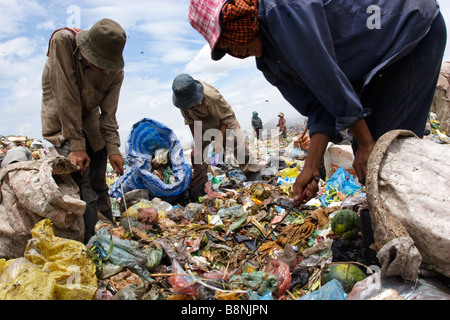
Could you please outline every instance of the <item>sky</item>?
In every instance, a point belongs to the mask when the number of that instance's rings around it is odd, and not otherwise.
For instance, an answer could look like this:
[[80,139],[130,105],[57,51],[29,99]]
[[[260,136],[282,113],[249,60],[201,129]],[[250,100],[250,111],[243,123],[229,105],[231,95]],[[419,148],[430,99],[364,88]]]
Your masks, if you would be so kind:
[[[47,58],[48,40],[54,30],[67,26],[88,29],[102,18],[109,18],[118,22],[126,32],[128,39],[124,50],[125,76],[121,91],[117,116],[122,145],[120,150],[125,151],[126,141],[133,125],[144,118],[151,118],[164,124],[173,130],[182,144],[190,144],[192,137],[179,112],[172,102],[172,81],[179,73],[185,73],[214,85],[231,105],[243,129],[250,131],[252,111],[257,111],[264,122],[275,121],[279,112],[284,112],[289,125],[305,121],[291,105],[286,102],[277,89],[267,82],[260,71],[256,69],[254,57],[241,60],[227,56],[219,61],[211,60],[209,46],[202,36],[190,26],[187,16],[189,0],[83,0],[79,1],[67,0],[0,0],[0,135],[23,135],[45,142],[42,137],[40,116],[42,91],[41,84],[42,72]],[[450,26],[450,0],[440,0],[441,11]],[[450,33],[444,58],[450,61]]]

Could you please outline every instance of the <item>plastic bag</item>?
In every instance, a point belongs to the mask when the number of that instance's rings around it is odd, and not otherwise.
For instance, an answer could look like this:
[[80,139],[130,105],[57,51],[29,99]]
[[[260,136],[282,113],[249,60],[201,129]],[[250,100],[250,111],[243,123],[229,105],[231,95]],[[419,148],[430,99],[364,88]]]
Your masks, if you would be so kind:
[[135,246],[132,241],[127,240],[123,240],[113,235],[109,234],[107,228],[103,227],[98,232],[98,233],[91,238],[86,246],[90,250],[95,247],[100,247],[107,251],[110,246],[112,240],[113,249],[107,260],[108,261],[116,265],[126,267],[137,274],[142,278],[149,281],[153,281],[149,274],[149,273],[145,266],[147,262],[147,255]]
[[256,292],[249,290],[248,289],[247,293],[249,300],[274,300],[271,290],[266,293],[262,295],[258,295]]
[[201,213],[204,209],[203,205],[202,205],[198,203],[192,202],[193,203],[189,203],[185,208],[184,217],[190,221],[191,221],[196,218],[197,214]]
[[187,274],[183,274],[186,272],[184,270],[177,261],[178,260],[172,259],[172,272],[178,274],[167,278],[172,287],[174,292],[180,294],[184,294],[194,296],[196,296],[198,292],[199,284],[195,282],[195,278]]
[[353,167],[354,156],[352,146],[350,145],[337,145],[330,142],[328,145],[324,155],[324,165],[326,172],[326,177],[329,178],[337,171],[339,167],[342,167],[350,173],[355,178],[357,177],[356,173]]
[[164,252],[162,248],[159,244],[155,243],[151,243],[144,248],[143,251],[147,256],[147,261],[145,265],[146,269],[150,271],[154,270],[160,263],[162,259]]
[[297,177],[299,174],[298,168],[296,167],[292,168],[286,168],[280,171],[280,176],[283,178],[297,178]]
[[10,259],[22,257],[28,241],[31,237],[30,232],[38,222],[44,219],[50,219],[53,224],[53,229],[56,236],[82,241],[84,237],[84,226],[83,215],[87,204],[80,199],[79,189],[69,174],[79,169],[66,158],[58,155],[47,157],[38,161],[23,161],[10,164],[0,171],[0,257]]
[[278,284],[278,279],[275,275],[262,271],[257,271],[249,273],[244,273],[231,277],[229,283],[231,288],[236,288],[236,289],[244,287],[256,292],[259,295],[264,295],[269,291],[273,293],[277,290]]
[[[122,198],[122,187],[124,193],[137,189],[147,189],[151,198],[155,197],[170,200],[179,196],[187,189],[191,182],[191,170],[188,159],[185,156],[180,142],[172,130],[163,124],[151,119],[145,118],[134,124],[127,141],[126,150],[129,165],[126,169],[124,175],[115,182],[111,189],[110,193],[111,197],[118,198]],[[170,150],[169,155],[175,180],[173,184],[166,184],[156,175],[152,171],[152,159],[154,151],[161,148],[166,148]]]
[[7,299],[21,300],[25,299],[44,300],[90,300],[94,298],[97,290],[97,281],[95,264],[85,251],[85,246],[80,242],[54,236],[52,224],[48,218],[38,222],[32,230],[32,239],[28,242],[24,257],[7,261],[5,259],[0,260],[0,300]]
[[386,290],[392,289],[398,292],[399,296],[407,300],[450,300],[450,289],[433,278],[419,278],[417,283],[415,286],[409,282],[403,281],[398,277],[389,277],[377,271],[376,273],[357,283],[355,285],[352,290],[348,295],[348,300],[368,300],[373,298]]
[[299,147],[295,147],[291,150],[290,155],[292,159],[298,159],[303,160],[306,156],[306,152]]
[[362,189],[362,186],[354,180],[353,176],[345,169],[343,167],[339,167],[329,180],[327,181],[325,190],[324,194],[320,198],[322,205],[327,206],[330,204],[331,200],[328,193],[331,191],[336,193],[336,191],[341,193],[343,198],[344,198],[350,195],[355,195],[358,191]]
[[291,282],[291,275],[289,266],[283,261],[276,259],[278,260],[271,260],[266,266],[264,271],[268,273],[274,274],[278,279],[278,290],[274,293],[278,298],[282,298],[285,294],[286,290],[289,289]]
[[302,297],[298,300],[347,300],[347,295],[344,290],[342,285],[337,279],[333,279],[317,290],[313,291]]

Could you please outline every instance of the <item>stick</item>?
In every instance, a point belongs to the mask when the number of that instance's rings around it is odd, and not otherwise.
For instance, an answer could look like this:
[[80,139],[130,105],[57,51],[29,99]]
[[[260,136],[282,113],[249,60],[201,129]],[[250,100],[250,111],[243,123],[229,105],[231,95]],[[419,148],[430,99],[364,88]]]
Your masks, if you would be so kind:
[[306,126],[300,137],[300,140],[303,139],[303,138],[306,134],[307,130],[308,132],[308,127]]

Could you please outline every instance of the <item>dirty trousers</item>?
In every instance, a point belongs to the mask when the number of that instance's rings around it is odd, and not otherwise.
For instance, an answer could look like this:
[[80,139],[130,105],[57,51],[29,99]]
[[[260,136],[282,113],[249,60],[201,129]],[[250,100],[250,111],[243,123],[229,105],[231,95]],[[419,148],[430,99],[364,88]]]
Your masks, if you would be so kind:
[[[84,175],[79,174],[79,172],[72,173],[71,176],[80,189],[80,199],[86,202],[86,210],[84,214],[85,232],[85,242],[86,244],[95,232],[95,225],[98,220],[98,211],[104,216],[111,221],[113,220],[110,197],[109,198],[108,187],[106,181],[107,159],[107,153],[105,148],[96,152],[95,153],[87,142],[86,151],[91,161],[89,166]],[[67,140],[59,147],[55,147],[58,153],[66,157],[70,154],[70,144]]]

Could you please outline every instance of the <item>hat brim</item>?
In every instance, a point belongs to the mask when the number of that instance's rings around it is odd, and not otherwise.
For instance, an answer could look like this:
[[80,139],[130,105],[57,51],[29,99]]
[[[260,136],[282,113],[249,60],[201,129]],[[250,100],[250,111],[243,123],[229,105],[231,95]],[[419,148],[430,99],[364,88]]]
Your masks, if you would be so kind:
[[124,69],[124,61],[123,56],[118,59],[113,60],[100,56],[93,51],[90,45],[88,37],[88,30],[81,30],[77,35],[76,40],[77,46],[83,56],[90,62],[96,66],[104,70],[109,71],[116,71]]
[[175,106],[179,108],[184,110],[189,109],[195,106],[200,103],[203,99],[203,95],[204,91],[203,86],[201,83],[196,80],[195,79],[195,83],[197,87],[197,88],[196,92],[188,99],[182,99],[177,96],[173,93],[172,97],[173,103]]

